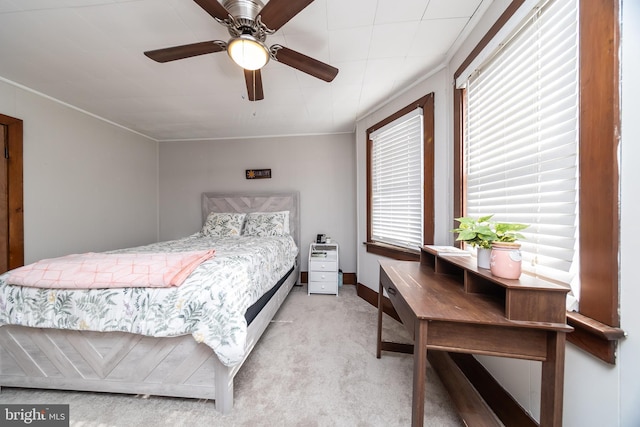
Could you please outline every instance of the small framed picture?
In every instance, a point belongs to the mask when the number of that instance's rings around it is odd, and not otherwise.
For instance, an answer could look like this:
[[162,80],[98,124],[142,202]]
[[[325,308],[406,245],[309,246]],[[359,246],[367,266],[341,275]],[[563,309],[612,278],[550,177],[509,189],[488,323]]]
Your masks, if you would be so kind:
[[271,169],[250,169],[246,170],[246,179],[264,179],[271,178]]

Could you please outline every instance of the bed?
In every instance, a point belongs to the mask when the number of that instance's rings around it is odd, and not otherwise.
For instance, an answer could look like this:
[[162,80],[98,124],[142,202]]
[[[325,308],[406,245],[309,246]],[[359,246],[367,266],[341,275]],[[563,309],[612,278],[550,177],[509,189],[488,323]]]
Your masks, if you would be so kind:
[[[215,250],[214,257],[198,266],[181,286],[169,288],[129,288],[108,290],[111,316],[96,326],[88,320],[79,326],[78,319],[60,318],[42,315],[39,320],[45,327],[21,324],[10,308],[12,304],[19,304],[23,294],[38,292],[53,296],[40,298],[41,307],[31,307],[44,313],[53,311],[46,304],[58,304],[56,312],[63,312],[58,307],[66,301],[61,294],[92,301],[97,293],[104,294],[107,289],[87,289],[59,290],[63,294],[53,293],[51,289],[31,289],[6,283],[7,275],[0,276],[0,386],[74,390],[209,399],[215,401],[216,410],[228,414],[233,406],[233,379],[293,286],[298,281],[300,265],[300,245],[299,196],[297,192],[248,194],[202,193],[203,230],[183,239],[113,252],[126,254],[152,251],[179,250],[184,247],[204,248],[210,239]],[[238,213],[256,216],[260,213],[287,213],[286,233],[291,244],[281,237],[231,236],[203,236],[211,213],[228,214]],[[253,273],[267,269],[273,261],[259,257],[262,252],[275,252],[272,246],[260,249],[263,240],[279,247],[293,245],[295,249],[289,248],[290,264],[258,280]],[[221,264],[229,265],[232,272],[213,280],[204,270],[221,271]],[[215,300],[224,316],[202,308],[214,303],[208,300]],[[241,303],[232,301],[222,288],[240,294]],[[206,294],[207,302],[190,303],[195,294]],[[150,318],[157,317],[159,310],[165,314],[152,328]],[[239,252],[240,241],[245,242],[250,255]],[[202,327],[200,320],[205,317],[211,322]],[[243,318],[239,320],[236,311],[243,309]],[[207,316],[195,317],[191,314],[206,312]],[[245,259],[251,262],[249,267],[239,263]],[[260,291],[244,291],[258,286],[260,281]],[[237,285],[248,280],[252,285]],[[193,291],[197,286],[208,291]],[[132,289],[139,293],[132,299]],[[149,289],[143,298],[140,293]],[[173,305],[163,303],[170,300]]]

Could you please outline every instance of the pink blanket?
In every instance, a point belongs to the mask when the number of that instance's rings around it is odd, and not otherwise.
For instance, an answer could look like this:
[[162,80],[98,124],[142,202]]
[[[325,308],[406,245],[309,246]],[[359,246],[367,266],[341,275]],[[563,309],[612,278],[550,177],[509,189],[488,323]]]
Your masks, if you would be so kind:
[[214,256],[215,250],[205,250],[173,253],[163,253],[113,254],[97,253],[75,254],[53,259],[45,259],[13,270],[8,277],[7,283],[16,285],[46,288],[110,288],[137,287],[161,287],[180,286],[186,279],[200,264]]

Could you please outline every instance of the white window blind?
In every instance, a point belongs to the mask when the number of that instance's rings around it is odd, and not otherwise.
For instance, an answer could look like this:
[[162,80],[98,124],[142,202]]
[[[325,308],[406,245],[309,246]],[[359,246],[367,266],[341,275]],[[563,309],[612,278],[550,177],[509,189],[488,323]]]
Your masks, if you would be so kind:
[[523,270],[536,276],[571,285],[574,296],[578,296],[578,198],[578,17],[577,0],[553,0],[538,9],[486,64],[480,67],[466,82],[465,140],[466,204],[468,217],[494,214],[495,221],[528,223],[530,227],[522,232],[527,238],[522,240]]
[[414,249],[421,247],[423,243],[423,122],[422,108],[418,108],[375,131],[370,136],[372,143],[371,170],[372,193],[371,232],[373,241]]

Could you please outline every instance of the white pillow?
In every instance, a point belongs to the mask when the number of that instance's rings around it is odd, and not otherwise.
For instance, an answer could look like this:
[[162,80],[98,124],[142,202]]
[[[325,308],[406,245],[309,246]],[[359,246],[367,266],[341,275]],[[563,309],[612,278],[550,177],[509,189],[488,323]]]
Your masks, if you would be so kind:
[[241,235],[244,222],[246,215],[245,213],[221,213],[211,212],[208,216],[206,221],[201,231],[204,236],[216,237],[239,236]]
[[280,211],[276,212],[259,212],[247,213],[246,222],[242,234],[242,235],[263,237],[270,236],[281,236],[290,234],[289,219],[289,211]]

